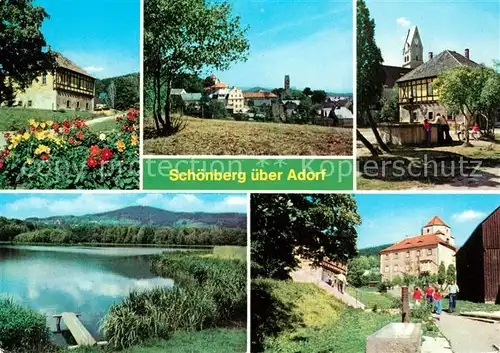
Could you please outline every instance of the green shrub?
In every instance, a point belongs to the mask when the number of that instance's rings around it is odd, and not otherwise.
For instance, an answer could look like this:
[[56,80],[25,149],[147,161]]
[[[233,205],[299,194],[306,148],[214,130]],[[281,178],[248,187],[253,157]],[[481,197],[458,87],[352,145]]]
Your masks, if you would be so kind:
[[46,319],[44,315],[21,306],[15,303],[10,299],[0,298],[0,347],[10,351],[34,352],[45,352],[47,347],[50,347],[49,331],[46,325]]

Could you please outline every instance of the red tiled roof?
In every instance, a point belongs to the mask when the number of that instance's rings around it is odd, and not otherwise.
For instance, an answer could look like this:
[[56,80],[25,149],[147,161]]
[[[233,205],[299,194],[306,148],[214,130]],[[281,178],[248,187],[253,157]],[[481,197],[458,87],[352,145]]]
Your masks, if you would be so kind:
[[449,244],[444,240],[439,237],[438,234],[443,234],[440,232],[435,233],[422,235],[421,235],[405,239],[385,249],[381,250],[381,253],[405,250],[415,248],[434,246],[441,244],[450,248],[456,251],[457,248]]
[[263,99],[267,99],[278,98],[278,96],[271,92],[268,92],[260,91],[258,92],[243,92],[243,94],[244,98],[251,99],[256,99],[260,98]]
[[423,227],[436,226],[445,226],[449,228],[449,226],[437,216],[435,216]]

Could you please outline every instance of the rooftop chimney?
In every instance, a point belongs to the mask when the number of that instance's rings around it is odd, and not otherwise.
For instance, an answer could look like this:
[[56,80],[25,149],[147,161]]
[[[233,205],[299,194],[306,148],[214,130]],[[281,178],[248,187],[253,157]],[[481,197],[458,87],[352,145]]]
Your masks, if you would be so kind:
[[433,59],[433,52],[429,52],[428,55],[429,60]]
[[467,49],[469,48],[465,49],[465,56],[468,60],[469,58],[469,49]]

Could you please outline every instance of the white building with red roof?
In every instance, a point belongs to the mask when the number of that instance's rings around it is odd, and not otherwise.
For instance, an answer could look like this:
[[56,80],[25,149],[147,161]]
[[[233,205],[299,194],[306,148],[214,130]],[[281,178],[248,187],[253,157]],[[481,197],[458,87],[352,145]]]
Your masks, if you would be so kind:
[[380,269],[383,280],[392,280],[396,277],[406,275],[436,274],[442,261],[447,269],[450,264],[455,265],[455,255],[458,250],[455,246],[455,240],[450,227],[438,217],[434,216],[421,230],[421,234],[413,237],[409,237],[386,248],[381,251]]

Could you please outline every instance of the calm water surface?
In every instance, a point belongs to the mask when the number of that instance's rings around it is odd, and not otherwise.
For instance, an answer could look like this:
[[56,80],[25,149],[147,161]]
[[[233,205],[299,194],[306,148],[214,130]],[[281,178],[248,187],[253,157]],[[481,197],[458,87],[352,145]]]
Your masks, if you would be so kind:
[[[113,303],[119,302],[133,290],[141,290],[161,286],[167,287],[174,285],[172,280],[155,276],[150,270],[150,261],[152,256],[173,249],[149,248],[51,247],[32,246],[0,246],[0,296],[9,296],[17,302],[30,307],[47,315],[47,321],[51,330],[55,330],[55,320],[52,315],[67,311],[82,313],[81,321],[96,338],[102,338],[98,331],[99,323]],[[53,337],[57,343],[63,344],[64,340],[59,334]]]

